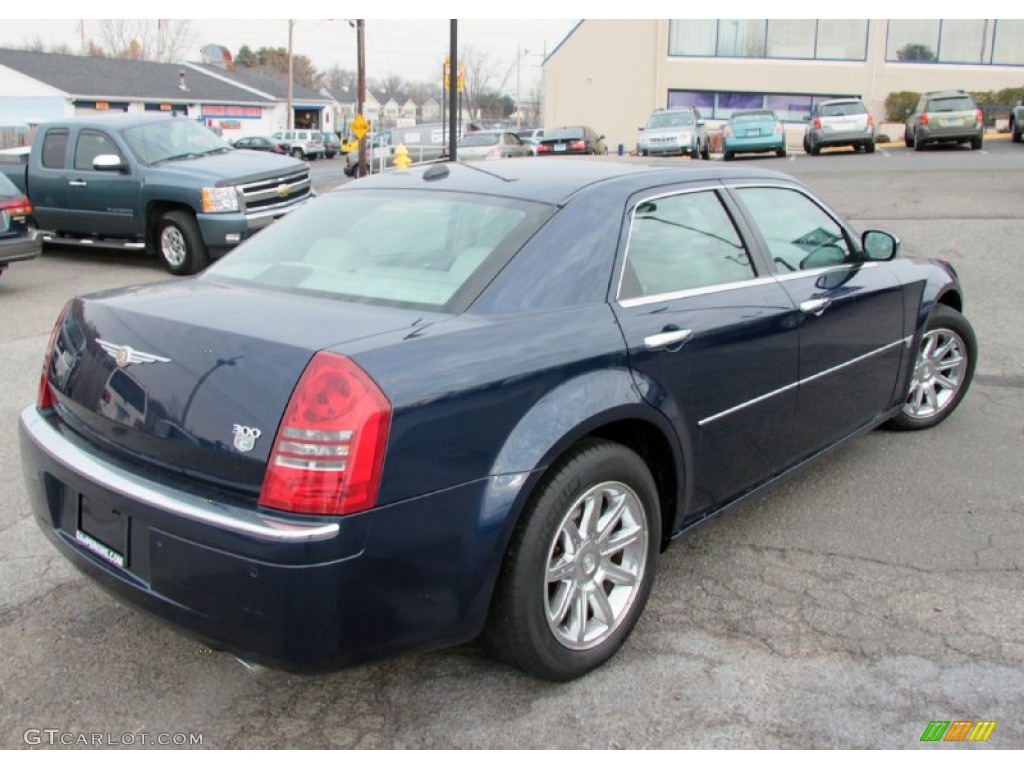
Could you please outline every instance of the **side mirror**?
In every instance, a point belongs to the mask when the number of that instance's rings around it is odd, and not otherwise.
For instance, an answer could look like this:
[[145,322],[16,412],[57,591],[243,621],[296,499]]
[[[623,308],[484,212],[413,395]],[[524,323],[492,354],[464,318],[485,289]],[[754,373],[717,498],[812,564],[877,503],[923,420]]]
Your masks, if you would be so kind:
[[603,135],[599,135],[597,139],[598,141],[602,141],[605,139],[605,135],[601,134]]
[[700,119],[696,122],[698,127],[703,127],[706,125],[706,121],[704,119]]
[[898,255],[900,243],[899,239],[890,233],[879,230],[869,230],[862,233],[862,250],[866,259],[872,261],[886,261],[894,259]]
[[126,166],[121,157],[115,154],[102,154],[94,157],[92,163],[94,170],[100,171],[119,172],[126,170]]
[[809,114],[803,116],[803,120],[807,122],[810,122],[811,118],[811,115]]

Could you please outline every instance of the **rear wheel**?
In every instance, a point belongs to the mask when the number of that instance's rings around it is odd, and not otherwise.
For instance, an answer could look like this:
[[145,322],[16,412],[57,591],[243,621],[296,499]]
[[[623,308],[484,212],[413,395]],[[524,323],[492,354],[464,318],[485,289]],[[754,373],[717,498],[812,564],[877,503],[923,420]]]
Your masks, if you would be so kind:
[[734,157],[734,152],[730,151],[725,151],[723,154],[723,160],[726,161],[731,161]]
[[913,134],[909,130],[905,130],[904,139],[905,146],[909,148],[914,147],[915,142]]
[[710,160],[710,139],[703,144],[703,150],[701,154],[702,159],[706,160]]
[[808,153],[813,156],[819,156],[821,150],[819,146],[814,142],[812,140],[808,140]]
[[925,142],[919,138],[915,137],[913,144],[915,151],[923,151],[925,146]]
[[1015,120],[1011,116],[1010,125],[1011,138],[1014,143],[1022,143],[1022,136],[1020,127]]
[[785,158],[787,155],[787,147],[783,144],[780,148],[776,150],[777,157],[781,158]]
[[875,145],[874,141],[870,141],[864,145],[865,152],[869,154],[874,153],[875,149]]
[[971,138],[971,146],[972,150],[978,150],[982,148],[983,144],[983,137],[980,135]]
[[159,221],[156,238],[156,248],[164,265],[173,275],[188,275],[200,271],[208,264],[208,252],[194,215],[190,211],[176,210],[164,214]]
[[887,426],[901,430],[916,430],[934,426],[949,416],[957,407],[966,393],[972,380],[977,358],[977,342],[972,326],[958,311],[944,305],[937,305],[930,316],[920,343],[910,384],[902,411],[888,422]]
[[552,467],[534,495],[512,539],[499,578],[484,640],[499,656],[538,677],[564,682],[584,675],[613,656],[631,632],[644,607],[653,582],[660,543],[660,512],[656,485],[645,463],[635,452],[619,444],[601,440],[589,440],[579,445]]

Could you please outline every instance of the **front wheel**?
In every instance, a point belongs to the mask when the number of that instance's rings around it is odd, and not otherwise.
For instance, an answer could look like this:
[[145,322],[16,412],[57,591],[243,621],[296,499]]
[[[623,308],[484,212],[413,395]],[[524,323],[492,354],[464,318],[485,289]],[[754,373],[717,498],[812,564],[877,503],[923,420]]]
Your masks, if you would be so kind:
[[703,152],[702,150],[701,156],[703,160],[710,160],[710,139],[704,143],[703,148]]
[[930,316],[920,343],[905,403],[900,413],[888,422],[887,426],[901,430],[914,430],[932,427],[948,417],[957,407],[969,388],[974,372],[977,359],[977,341],[972,326],[962,314],[944,305],[937,305]]
[[497,655],[538,677],[562,682],[578,678],[609,660],[629,636],[643,610],[654,579],[661,534],[658,492],[650,471],[638,454],[620,444],[602,440],[587,440],[554,465],[533,496],[512,539],[499,578],[483,639]]
[[158,224],[156,240],[157,251],[164,265],[173,275],[188,275],[200,271],[208,264],[208,252],[194,215],[190,211],[174,210],[163,215]]

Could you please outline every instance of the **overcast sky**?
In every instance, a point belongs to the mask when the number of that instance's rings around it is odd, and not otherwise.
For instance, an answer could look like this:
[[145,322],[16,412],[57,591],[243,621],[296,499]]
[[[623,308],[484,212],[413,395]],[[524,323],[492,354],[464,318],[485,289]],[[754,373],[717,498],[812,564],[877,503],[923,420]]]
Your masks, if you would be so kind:
[[[515,88],[517,45],[519,49],[519,70],[521,94],[525,98],[539,80],[543,53],[552,51],[574,26],[575,20],[526,19],[516,20],[478,20],[464,19],[459,21],[459,49],[471,46],[501,63],[501,73],[510,72],[506,92],[513,93]],[[382,20],[368,19],[366,23],[367,75],[369,79],[382,78],[393,73],[407,80],[421,81],[440,77],[443,60],[449,49],[449,19],[411,20],[392,19]],[[192,49],[186,59],[201,60],[200,48],[209,43],[224,45],[235,55],[243,43],[253,48],[287,46],[288,20],[248,19],[224,20],[195,18],[190,21],[194,32]],[[337,66],[352,70],[356,69],[356,34],[345,19],[297,19],[293,31],[293,52],[308,56],[321,72]],[[0,23],[0,46],[24,47],[39,38],[47,49],[62,42],[78,53],[82,42],[81,21],[76,19],[3,19]],[[101,41],[99,21],[93,19],[84,21],[86,37]],[[303,11],[316,13],[320,4],[304,2]],[[341,10],[343,4],[334,2],[334,12]],[[322,3],[324,15],[332,11]],[[183,9],[176,3],[173,8],[180,13]]]

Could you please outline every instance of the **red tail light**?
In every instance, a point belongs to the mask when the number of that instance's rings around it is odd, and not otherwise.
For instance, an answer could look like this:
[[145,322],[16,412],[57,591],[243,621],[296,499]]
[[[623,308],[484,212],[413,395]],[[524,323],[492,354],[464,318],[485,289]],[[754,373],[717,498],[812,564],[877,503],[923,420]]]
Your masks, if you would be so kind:
[[570,149],[576,151],[585,151],[587,148],[586,142],[582,140],[579,140],[574,142],[570,145]]
[[37,409],[44,410],[52,408],[54,404],[54,398],[48,380],[48,374],[57,338],[65,316],[71,303],[69,300],[63,307],[53,328],[50,335],[43,364],[37,396]]
[[731,127],[727,125],[726,125],[723,130],[723,136],[727,137],[731,137],[733,135],[733,131]]
[[873,115],[869,114],[867,120],[867,124],[870,128],[874,126],[874,122]]
[[822,126],[820,119],[816,117],[813,122],[813,128],[817,130],[821,130]]
[[920,116],[919,120],[919,124],[922,125],[927,125],[928,123],[928,118],[927,113],[922,113]]
[[349,358],[329,352],[318,352],[304,371],[291,397],[279,427],[268,463],[259,500],[260,506],[292,512],[325,515],[343,515],[370,509],[376,502],[391,416],[391,405],[374,381]]
[[773,133],[777,135],[783,133],[783,127],[781,123],[776,123],[773,129]]
[[538,154],[542,153],[546,153],[550,152],[550,148],[548,145],[540,144],[537,147]]
[[31,214],[33,209],[31,203],[27,198],[20,198],[12,200],[0,202],[0,208],[8,213],[10,217],[22,216]]
[[975,113],[975,118],[977,123],[978,123],[982,122],[984,118],[983,111],[979,109],[977,109]]

